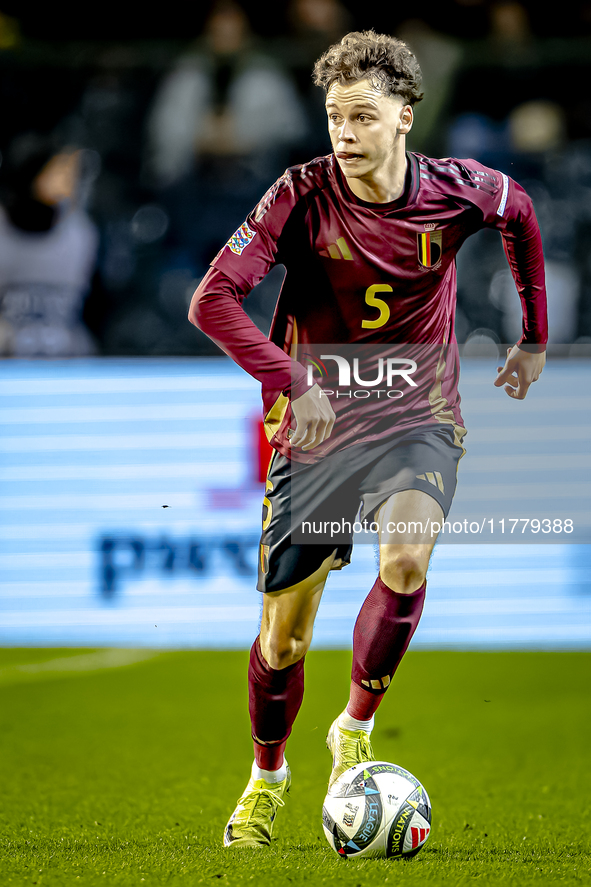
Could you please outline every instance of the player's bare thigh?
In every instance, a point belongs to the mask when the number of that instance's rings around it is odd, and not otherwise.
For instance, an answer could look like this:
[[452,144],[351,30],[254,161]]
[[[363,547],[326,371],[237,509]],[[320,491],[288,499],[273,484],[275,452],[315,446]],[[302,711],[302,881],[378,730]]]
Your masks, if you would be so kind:
[[435,499],[422,491],[408,490],[394,494],[380,508],[376,516],[380,531],[380,577],[387,586],[400,593],[411,593],[420,588],[425,579],[431,554],[437,538],[437,533],[432,535],[432,526],[443,526],[444,515],[440,505]]
[[311,643],[314,623],[328,574],[334,563],[336,553],[336,549],[311,576],[288,588],[274,592],[265,593],[263,597],[263,607],[260,634],[260,643],[262,654],[269,665],[275,669],[282,669],[300,660],[306,653]]

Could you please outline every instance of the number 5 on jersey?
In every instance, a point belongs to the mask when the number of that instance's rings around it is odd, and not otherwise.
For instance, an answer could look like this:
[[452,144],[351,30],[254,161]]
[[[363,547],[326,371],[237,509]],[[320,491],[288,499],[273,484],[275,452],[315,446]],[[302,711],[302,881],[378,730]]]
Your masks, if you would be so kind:
[[[272,518],[272,503],[266,495],[263,499],[263,506],[266,510],[266,514],[264,514],[263,519],[262,527],[263,531],[267,529],[271,522]],[[265,493],[273,491],[274,487],[273,483],[267,478],[265,486]]]
[[383,299],[377,297],[375,293],[393,292],[393,288],[389,285],[385,284],[375,284],[367,288],[365,295],[365,302],[370,306],[379,310],[379,316],[375,318],[362,321],[362,327],[366,329],[377,329],[385,325],[390,317],[390,305]]

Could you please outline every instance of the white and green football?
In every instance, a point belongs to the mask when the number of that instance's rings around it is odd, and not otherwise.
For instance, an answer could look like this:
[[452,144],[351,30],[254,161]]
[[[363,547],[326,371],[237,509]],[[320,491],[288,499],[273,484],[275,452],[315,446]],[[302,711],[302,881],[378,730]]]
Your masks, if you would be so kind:
[[330,846],[343,858],[383,858],[410,857],[417,853],[426,842],[431,828],[431,804],[425,788],[411,773],[399,766],[388,762],[374,761],[357,764],[345,771],[330,788],[324,802],[322,818],[324,831]]

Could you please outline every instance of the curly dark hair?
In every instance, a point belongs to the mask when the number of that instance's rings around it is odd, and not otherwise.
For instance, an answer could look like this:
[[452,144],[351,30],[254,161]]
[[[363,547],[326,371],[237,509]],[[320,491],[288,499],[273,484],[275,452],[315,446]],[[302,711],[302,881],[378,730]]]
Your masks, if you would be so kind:
[[417,59],[406,43],[394,37],[377,33],[372,30],[358,32],[351,32],[344,36],[339,43],[332,45],[315,63],[313,74],[314,83],[327,91],[336,82],[344,85],[366,78],[378,89],[386,95],[400,95],[405,103],[411,105],[421,100],[423,96],[421,89],[422,74]]

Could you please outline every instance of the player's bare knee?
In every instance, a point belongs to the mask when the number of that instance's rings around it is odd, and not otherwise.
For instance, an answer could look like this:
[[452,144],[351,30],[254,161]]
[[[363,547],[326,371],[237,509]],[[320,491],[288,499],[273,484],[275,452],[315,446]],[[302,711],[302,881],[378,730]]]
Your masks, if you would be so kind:
[[281,670],[296,663],[303,658],[309,648],[310,642],[304,639],[297,638],[290,636],[281,636],[283,637],[269,639],[264,649],[263,654],[270,667],[275,670]]
[[426,572],[426,566],[423,552],[416,548],[405,548],[395,553],[382,555],[380,569],[380,577],[384,583],[398,593],[409,594],[417,590],[424,583]]

